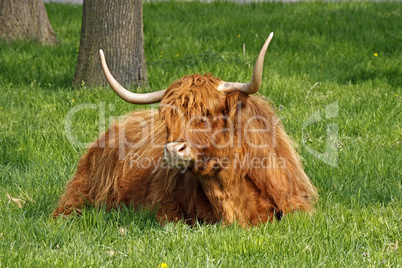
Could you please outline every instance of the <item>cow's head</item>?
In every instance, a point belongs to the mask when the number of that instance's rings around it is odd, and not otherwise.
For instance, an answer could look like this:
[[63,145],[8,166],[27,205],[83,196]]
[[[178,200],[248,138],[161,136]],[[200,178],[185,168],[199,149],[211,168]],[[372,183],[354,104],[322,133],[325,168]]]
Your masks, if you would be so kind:
[[[160,118],[165,122],[167,130],[167,138],[164,150],[164,159],[176,165],[183,166],[193,165],[200,158],[210,159],[216,154],[216,150],[228,148],[229,140],[236,124],[235,113],[250,94],[254,94],[259,90],[262,78],[264,58],[269,44],[273,36],[271,32],[262,48],[256,62],[250,83],[226,82],[209,75],[197,75],[186,76],[170,85],[167,89],[150,93],[140,94],[131,92],[122,87],[111,74],[107,66],[102,50],[100,52],[102,65],[106,78],[113,89],[123,100],[135,104],[147,104],[160,102],[159,108]],[[215,165],[211,161],[210,165]]]

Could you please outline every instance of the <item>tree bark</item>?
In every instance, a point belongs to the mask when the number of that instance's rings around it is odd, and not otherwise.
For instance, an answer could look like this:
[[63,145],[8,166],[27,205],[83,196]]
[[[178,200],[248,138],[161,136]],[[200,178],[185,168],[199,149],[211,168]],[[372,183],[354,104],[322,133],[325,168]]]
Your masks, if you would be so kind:
[[121,84],[126,87],[147,85],[147,80],[146,63],[144,51],[143,18],[142,0],[84,0],[80,46],[79,53],[73,83],[74,86],[106,86],[107,82],[102,71],[99,54],[99,50],[103,49],[110,71]]
[[56,44],[58,41],[49,21],[43,1],[44,0],[0,0],[0,37],[9,40],[37,40],[43,44]]

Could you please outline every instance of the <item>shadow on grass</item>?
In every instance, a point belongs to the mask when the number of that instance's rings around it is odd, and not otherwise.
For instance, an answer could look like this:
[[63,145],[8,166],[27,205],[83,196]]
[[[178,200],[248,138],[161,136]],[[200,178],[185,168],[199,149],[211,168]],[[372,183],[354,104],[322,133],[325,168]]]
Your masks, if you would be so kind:
[[3,39],[0,43],[0,70],[1,68],[0,79],[3,84],[11,84],[17,86],[37,85],[41,87],[50,89],[55,88],[71,88],[77,55],[74,48],[70,48],[65,44],[61,44],[54,46],[43,46],[33,41],[28,41],[5,42]]
[[[138,230],[153,229],[159,229],[163,227],[156,219],[154,211],[152,211],[141,209],[136,209],[125,206],[120,206],[119,208],[111,209],[107,209],[104,205],[98,208],[88,205],[82,209],[80,214],[76,212],[66,217],[60,217],[54,221],[73,221],[83,228],[89,226],[109,226],[114,225],[122,227],[132,225]],[[51,215],[49,212],[49,218]],[[33,217],[35,215],[29,215]]]
[[345,74],[344,78],[339,79],[340,83],[346,84],[350,83],[354,84],[358,84],[363,82],[372,80],[381,79],[388,82],[389,85],[396,88],[402,84],[402,73],[401,69],[395,66],[390,66],[384,69],[378,68],[378,69],[363,67],[352,72],[353,73]]

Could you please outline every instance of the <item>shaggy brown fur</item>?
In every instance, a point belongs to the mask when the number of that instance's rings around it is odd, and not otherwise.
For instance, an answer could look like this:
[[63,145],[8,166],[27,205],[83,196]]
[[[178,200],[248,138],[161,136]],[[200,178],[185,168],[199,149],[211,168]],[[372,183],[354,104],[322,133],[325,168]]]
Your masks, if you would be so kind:
[[[217,90],[220,80],[209,75],[202,76],[198,74],[182,78],[171,85],[166,92],[159,106],[159,113],[149,110],[132,113],[124,122],[114,125],[93,144],[79,162],[75,176],[67,185],[67,189],[53,215],[67,215],[76,210],[80,210],[85,203],[95,206],[105,203],[110,208],[124,204],[135,208],[156,209],[158,220],[165,221],[177,221],[182,219],[191,225],[197,221],[211,223],[221,221],[225,224],[237,222],[243,226],[256,225],[295,210],[310,211],[317,196],[316,190],[303,170],[299,158],[281,124],[268,103],[260,98],[236,92],[226,95]],[[191,166],[185,167],[175,167],[162,161],[164,143],[174,141],[186,141],[191,144],[195,157]]]

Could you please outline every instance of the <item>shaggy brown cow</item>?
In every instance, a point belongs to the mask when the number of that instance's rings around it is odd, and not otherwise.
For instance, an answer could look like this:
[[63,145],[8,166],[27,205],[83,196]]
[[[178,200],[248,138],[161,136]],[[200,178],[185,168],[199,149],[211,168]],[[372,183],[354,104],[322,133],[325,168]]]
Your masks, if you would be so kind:
[[236,222],[243,226],[253,225],[279,218],[284,214],[295,210],[310,211],[317,195],[316,190],[305,173],[290,140],[268,102],[258,97],[249,96],[260,89],[264,57],[273,34],[271,33],[259,54],[250,83],[244,84],[223,81],[210,75],[189,75],[175,82],[166,90],[144,94],[138,94],[127,91],[115,80],[108,70],[102,51],[100,51],[102,64],[107,80],[119,96],[129,102],[139,104],[160,102],[159,111],[147,110],[133,113],[123,122],[114,125],[93,144],[79,162],[75,177],[68,182],[66,192],[61,198],[58,207],[53,213],[55,217],[80,210],[85,204],[96,206],[104,203],[109,208],[125,205],[140,209],[151,209],[156,211],[157,219],[163,222],[183,220],[191,225],[197,222],[213,223],[221,221],[225,224]]

